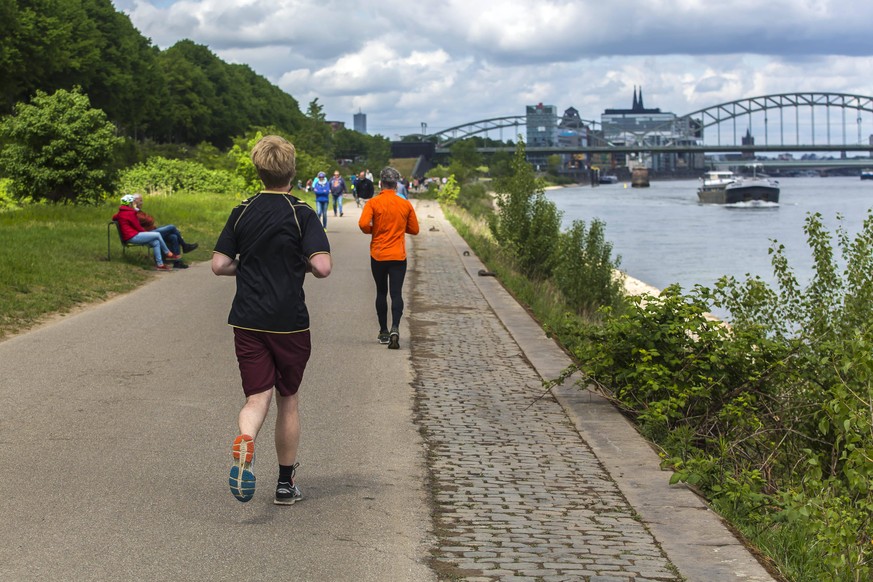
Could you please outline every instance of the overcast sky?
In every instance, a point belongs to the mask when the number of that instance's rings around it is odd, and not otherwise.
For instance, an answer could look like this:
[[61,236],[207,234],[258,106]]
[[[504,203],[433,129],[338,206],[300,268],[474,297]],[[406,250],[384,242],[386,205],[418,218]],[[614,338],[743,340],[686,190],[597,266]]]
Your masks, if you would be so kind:
[[185,38],[207,46],[226,62],[246,64],[298,99],[302,111],[317,96],[328,119],[342,121],[352,129],[352,115],[360,110],[367,115],[367,132],[391,138],[420,131],[425,122],[429,133],[483,119],[524,114],[526,105],[541,103],[557,106],[559,114],[572,105],[584,119],[598,119],[605,108],[630,108],[635,87],[642,87],[645,105],[680,115],[731,100],[767,94],[812,91],[873,95],[873,0],[425,0],[113,0],[140,31],[162,50]]

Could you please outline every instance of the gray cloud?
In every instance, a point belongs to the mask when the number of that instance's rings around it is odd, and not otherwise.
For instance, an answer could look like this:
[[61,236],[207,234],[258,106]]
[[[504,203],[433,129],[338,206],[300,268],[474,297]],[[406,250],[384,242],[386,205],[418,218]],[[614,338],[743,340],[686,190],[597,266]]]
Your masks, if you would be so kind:
[[296,97],[303,107],[317,96],[329,118],[347,121],[360,109],[368,114],[368,128],[388,136],[419,131],[422,121],[435,130],[485,118],[523,114],[525,105],[540,102],[579,109],[584,118],[597,118],[605,107],[629,107],[634,85],[644,87],[646,105],[681,113],[752,95],[812,90],[872,94],[869,70],[873,60],[873,44],[868,41],[873,4],[862,0],[753,0],[728,0],[718,3],[701,0],[491,0],[418,3],[392,0],[371,4],[348,0],[253,0],[116,0],[116,5],[130,15],[134,25],[163,49],[184,37],[206,45],[227,61],[245,63]]

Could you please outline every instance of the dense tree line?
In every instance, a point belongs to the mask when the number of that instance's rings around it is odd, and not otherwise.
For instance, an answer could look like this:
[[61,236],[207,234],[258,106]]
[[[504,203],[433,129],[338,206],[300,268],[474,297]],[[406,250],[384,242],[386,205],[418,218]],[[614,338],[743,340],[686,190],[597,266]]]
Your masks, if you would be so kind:
[[225,63],[204,46],[185,39],[162,52],[134,27],[128,17],[115,9],[110,0],[0,0],[0,114],[12,114],[16,103],[30,101],[39,90],[49,94],[59,89],[71,90],[78,86],[89,98],[93,107],[103,110],[123,137],[159,142],[196,144],[207,141],[218,147],[229,147],[234,137],[253,127],[273,127],[291,134],[297,133],[307,122],[296,100],[245,65]]
[[[230,172],[228,185],[239,168],[232,162],[246,157],[246,146],[254,135],[277,133],[290,139],[298,148],[298,166],[304,173],[335,168],[339,160],[353,160],[351,171],[361,167],[380,167],[388,162],[391,146],[386,138],[330,128],[317,98],[312,101],[304,114],[296,100],[245,65],[225,63],[206,47],[185,39],[163,51],[151,44],[109,0],[0,0],[0,208],[9,196],[20,201],[96,202],[117,188],[119,175],[154,158],[183,161],[203,166],[193,174],[214,171]],[[158,161],[152,166],[165,169],[171,167]],[[87,126],[88,139],[81,139]]]

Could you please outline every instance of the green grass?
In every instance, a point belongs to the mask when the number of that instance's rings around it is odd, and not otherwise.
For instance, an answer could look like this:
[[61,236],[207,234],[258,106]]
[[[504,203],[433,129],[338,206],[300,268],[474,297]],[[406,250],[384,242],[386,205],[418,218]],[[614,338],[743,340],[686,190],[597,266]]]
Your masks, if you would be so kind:
[[[390,165],[399,171],[402,176],[406,179],[412,179],[411,175],[417,160],[416,158],[397,158],[389,161]],[[376,177],[373,181],[378,183],[378,173],[376,173]]]
[[[36,204],[0,213],[0,230],[3,240],[0,253],[0,338],[25,330],[57,313],[65,313],[76,307],[130,291],[159,274],[153,271],[154,263],[148,247],[129,247],[124,257],[116,231],[110,231],[111,261],[107,261],[107,224],[119,205],[112,202],[96,206],[63,206]],[[199,242],[200,248],[185,256],[187,263],[210,260],[215,242],[231,209],[238,203],[238,199],[225,195],[203,194],[176,194],[169,197],[145,197],[144,210],[156,218],[159,224],[175,224],[188,242]]]
[[[519,303],[526,307],[529,312],[548,333],[554,333],[561,328],[572,309],[567,306],[558,290],[550,282],[536,281],[519,274],[512,262],[501,254],[488,229],[482,220],[459,208],[446,208],[446,217],[487,268],[496,273],[500,281]],[[568,338],[562,338],[558,332],[557,339],[563,343]]]

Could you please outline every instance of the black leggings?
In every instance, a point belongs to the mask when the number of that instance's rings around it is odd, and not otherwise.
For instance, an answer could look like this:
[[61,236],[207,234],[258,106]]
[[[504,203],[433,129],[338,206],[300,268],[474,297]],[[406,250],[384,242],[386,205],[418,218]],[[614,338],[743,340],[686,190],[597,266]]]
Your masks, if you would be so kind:
[[390,294],[391,300],[392,328],[399,327],[404,305],[402,294],[402,288],[407,268],[407,261],[377,261],[371,257],[371,269],[376,286],[376,297],[375,304],[380,331],[388,329],[387,325],[388,295]]

